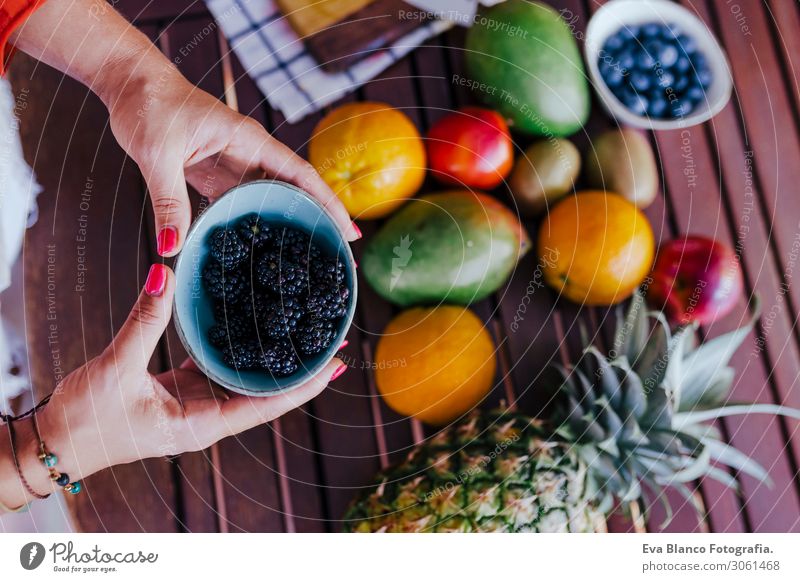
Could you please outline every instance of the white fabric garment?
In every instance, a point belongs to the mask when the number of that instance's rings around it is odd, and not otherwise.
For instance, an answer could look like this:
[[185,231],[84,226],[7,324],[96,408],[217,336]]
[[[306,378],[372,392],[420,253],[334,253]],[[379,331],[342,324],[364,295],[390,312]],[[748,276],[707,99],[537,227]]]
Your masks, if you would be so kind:
[[[19,137],[19,115],[26,108],[31,97],[24,89],[15,95],[7,80],[0,78],[0,293],[0,368],[0,410],[7,410],[7,402],[30,386],[26,367],[25,336],[23,312],[22,280],[12,280],[12,270],[20,254],[25,230],[35,219],[35,200],[41,189],[24,158]],[[21,275],[21,269],[17,268],[15,275]]]

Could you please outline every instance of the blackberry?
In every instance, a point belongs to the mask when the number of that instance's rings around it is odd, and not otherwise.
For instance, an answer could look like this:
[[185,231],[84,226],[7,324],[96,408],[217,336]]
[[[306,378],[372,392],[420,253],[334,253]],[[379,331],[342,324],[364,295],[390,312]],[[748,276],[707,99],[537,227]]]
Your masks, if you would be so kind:
[[260,368],[262,361],[262,351],[258,340],[252,339],[246,340],[229,345],[223,349],[223,361],[229,366],[237,370],[250,370]]
[[323,259],[324,257],[322,252],[317,245],[313,243],[309,243],[303,250],[298,253],[299,247],[289,247],[289,250],[293,253],[290,255],[285,248],[282,253],[282,256],[291,260],[306,268],[310,269],[310,266],[317,263]]
[[333,321],[307,318],[299,326],[294,336],[294,344],[300,353],[308,356],[317,354],[331,345],[336,334],[336,326]]
[[219,300],[214,302],[213,311],[215,320],[220,323],[225,323],[230,318],[240,314],[248,303],[244,301],[239,304],[233,303],[229,301]]
[[308,274],[304,268],[288,260],[283,260],[276,252],[270,252],[260,258],[255,270],[256,279],[259,284],[277,296],[298,296],[308,289]]
[[209,330],[207,334],[208,339],[211,344],[212,345],[218,348],[225,348],[229,343],[229,337],[227,329],[224,325],[218,324],[214,324]]
[[291,375],[298,370],[300,363],[294,350],[288,341],[278,341],[265,344],[260,361],[262,368],[276,377],[283,377]]
[[287,296],[280,299],[268,300],[262,298],[256,299],[255,316],[259,331],[272,339],[280,339],[288,336],[295,331],[305,311],[300,301],[296,298]]
[[237,224],[236,229],[241,240],[248,246],[257,251],[262,250],[272,245],[274,241],[274,229],[270,228],[257,214],[253,213],[246,216]]
[[312,254],[314,256],[319,255],[319,249],[312,243],[309,235],[303,231],[287,227],[285,227],[275,232],[275,246],[280,252],[283,257],[300,264],[307,265]]
[[208,336],[209,341],[214,345],[218,347],[224,347],[228,346],[232,343],[236,343],[253,336],[255,332],[255,326],[253,320],[243,315],[228,315],[227,319],[219,320],[209,329]]
[[215,299],[223,301],[230,305],[238,303],[246,296],[249,289],[249,285],[246,277],[241,272],[234,270],[226,272],[218,261],[212,259],[205,265],[202,275],[204,285],[209,294]]
[[349,291],[346,287],[333,288],[321,287],[316,287],[311,289],[308,299],[306,308],[309,315],[317,319],[329,320],[341,318],[346,314],[348,305]]
[[313,284],[321,286],[338,286],[343,284],[345,279],[345,265],[336,257],[321,257],[320,259],[309,266],[309,277]]
[[223,267],[225,271],[229,271],[238,265],[248,257],[248,249],[233,229],[216,228],[211,234],[209,238],[210,255],[219,262]]

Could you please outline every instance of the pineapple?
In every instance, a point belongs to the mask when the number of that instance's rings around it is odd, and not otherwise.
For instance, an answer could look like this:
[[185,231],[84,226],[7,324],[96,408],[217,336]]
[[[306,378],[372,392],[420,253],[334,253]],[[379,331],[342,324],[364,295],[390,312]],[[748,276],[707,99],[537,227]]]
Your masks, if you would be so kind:
[[619,313],[613,348],[608,357],[589,344],[576,364],[566,367],[555,365],[549,369],[545,388],[555,393],[555,413],[550,424],[512,411],[473,412],[414,449],[403,463],[379,475],[376,484],[354,501],[345,517],[345,530],[359,532],[586,532],[601,530],[607,513],[619,502],[640,502],[646,509],[657,498],[671,515],[664,488],[673,488],[694,505],[692,489],[686,484],[707,476],[735,489],[736,481],[721,465],[768,482],[769,476],[761,466],[721,440],[719,432],[706,422],[728,415],[748,413],[784,414],[800,419],[800,411],[770,404],[726,404],[735,373],[727,363],[752,328],[752,322],[730,333],[699,345],[696,341],[696,326],[683,326],[672,333],[662,313],[648,311],[641,295],[636,293],[626,314]]

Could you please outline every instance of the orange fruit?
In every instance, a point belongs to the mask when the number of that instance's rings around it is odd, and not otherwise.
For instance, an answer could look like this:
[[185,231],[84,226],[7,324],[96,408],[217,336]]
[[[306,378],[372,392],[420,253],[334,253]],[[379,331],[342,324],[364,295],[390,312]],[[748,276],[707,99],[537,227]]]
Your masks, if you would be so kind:
[[416,127],[404,113],[388,105],[380,103],[365,102],[346,104],[334,110],[322,119],[313,132],[309,147],[309,160],[326,182],[339,197],[353,218],[368,219],[383,217],[391,212],[419,190],[425,178],[426,166],[425,148]]
[[433,308],[412,308],[401,313],[390,322],[377,344],[375,355],[375,376],[378,390],[390,408],[403,415],[412,416],[430,424],[441,425],[456,419],[479,403],[492,387],[496,366],[496,360],[494,344],[482,321],[467,308],[447,305]]
[[539,265],[548,284],[574,302],[590,305],[609,305],[617,303],[630,296],[648,275],[654,258],[655,244],[652,230],[647,218],[636,206],[619,195],[600,191],[586,191],[567,198],[557,204],[543,222],[538,238]]

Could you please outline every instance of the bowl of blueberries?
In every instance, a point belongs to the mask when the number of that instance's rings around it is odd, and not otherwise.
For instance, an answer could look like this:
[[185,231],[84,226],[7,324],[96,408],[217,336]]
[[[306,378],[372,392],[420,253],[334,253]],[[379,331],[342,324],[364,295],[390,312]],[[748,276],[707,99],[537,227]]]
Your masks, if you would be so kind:
[[636,127],[655,129],[671,129],[699,124],[711,118],[725,106],[731,96],[732,82],[728,61],[716,38],[700,19],[680,5],[664,0],[612,0],[601,7],[589,21],[584,46],[585,56],[592,81],[605,107],[617,120]]
[[318,201],[296,187],[279,181],[260,180],[235,187],[202,212],[193,224],[175,266],[176,284],[173,317],[178,334],[189,355],[206,375],[224,388],[251,396],[269,396],[297,387],[318,373],[338,351],[351,324],[355,309],[357,286],[354,258],[343,233]]

